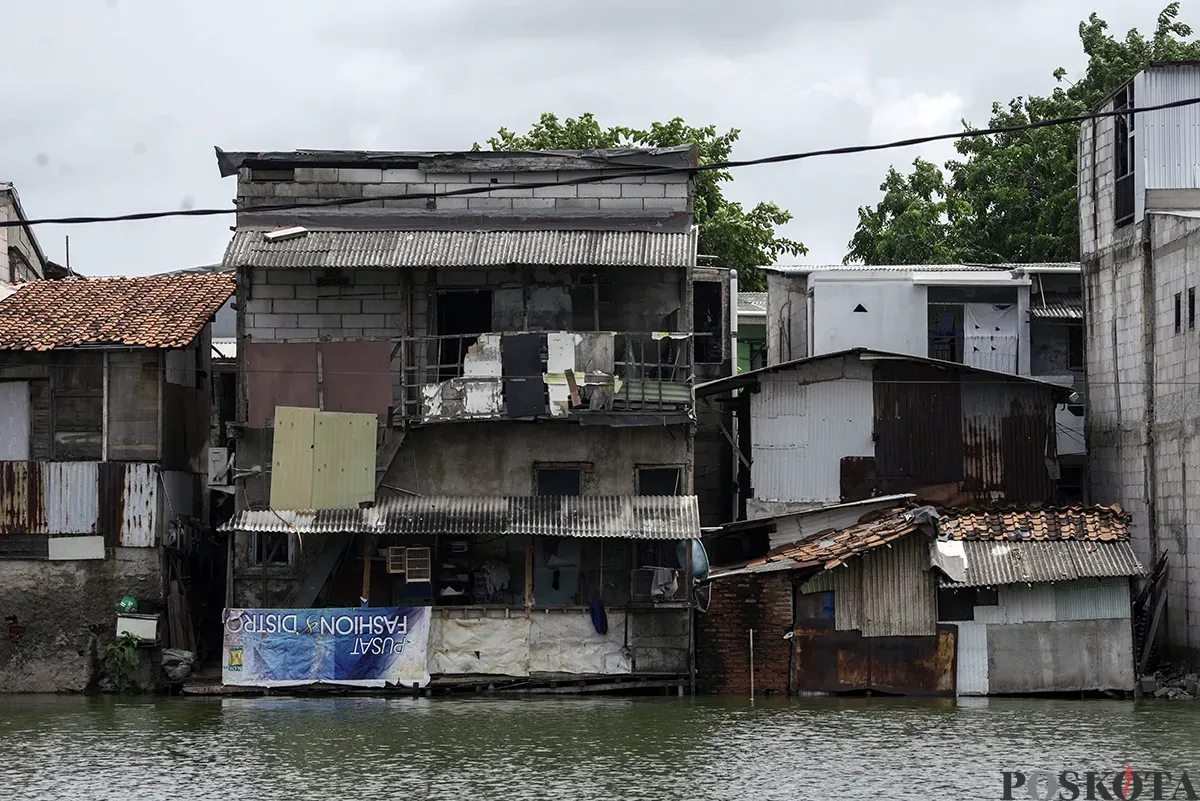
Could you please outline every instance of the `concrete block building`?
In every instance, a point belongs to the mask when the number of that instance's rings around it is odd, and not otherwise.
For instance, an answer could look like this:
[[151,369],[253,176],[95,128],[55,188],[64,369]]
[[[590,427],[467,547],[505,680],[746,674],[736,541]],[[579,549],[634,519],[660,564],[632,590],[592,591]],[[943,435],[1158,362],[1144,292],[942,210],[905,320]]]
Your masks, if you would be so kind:
[[1091,491],[1094,497],[1121,503],[1133,516],[1134,545],[1143,561],[1151,564],[1164,554],[1169,558],[1165,631],[1170,652],[1195,664],[1200,660],[1200,401],[1200,333],[1197,329],[1197,288],[1200,283],[1200,183],[1196,155],[1200,142],[1200,109],[1195,105],[1134,114],[1133,110],[1200,96],[1200,65],[1189,63],[1150,63],[1097,110],[1132,112],[1083,124],[1078,146],[1081,247],[1086,310],[1087,412]]

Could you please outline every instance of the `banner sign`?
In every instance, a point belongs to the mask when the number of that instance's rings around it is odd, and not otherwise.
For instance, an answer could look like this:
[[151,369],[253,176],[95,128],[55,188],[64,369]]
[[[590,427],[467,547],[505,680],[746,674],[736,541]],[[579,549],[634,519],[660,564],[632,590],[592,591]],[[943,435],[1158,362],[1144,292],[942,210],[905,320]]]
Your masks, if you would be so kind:
[[430,615],[428,607],[369,607],[324,609],[226,609],[224,613],[224,645],[222,677],[224,685],[283,687],[322,683],[368,687],[427,685],[430,679],[426,662]]

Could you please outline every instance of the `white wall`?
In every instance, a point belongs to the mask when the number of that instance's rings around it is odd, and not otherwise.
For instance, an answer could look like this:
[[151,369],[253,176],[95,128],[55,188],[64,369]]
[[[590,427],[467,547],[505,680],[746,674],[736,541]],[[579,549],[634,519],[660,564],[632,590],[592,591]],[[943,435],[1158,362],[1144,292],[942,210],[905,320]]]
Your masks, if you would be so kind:
[[873,456],[873,387],[870,368],[852,358],[810,365],[763,376],[762,391],[751,396],[752,482],[756,500],[813,503],[837,503],[841,500],[840,465],[842,456]]
[[[914,285],[907,274],[900,280],[879,280],[852,274],[836,275],[814,275],[809,278],[813,289],[813,322],[814,356],[859,347],[873,348],[923,357],[928,356],[928,312],[926,287]],[[866,312],[853,311],[861,305]]]
[[20,461],[29,460],[30,430],[30,410],[29,383],[25,381],[0,381],[0,461],[11,460]]

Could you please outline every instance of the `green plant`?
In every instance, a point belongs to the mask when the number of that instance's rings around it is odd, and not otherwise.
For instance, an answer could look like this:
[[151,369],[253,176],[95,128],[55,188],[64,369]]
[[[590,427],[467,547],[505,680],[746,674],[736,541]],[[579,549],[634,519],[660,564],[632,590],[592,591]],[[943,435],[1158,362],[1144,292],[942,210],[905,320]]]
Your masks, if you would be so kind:
[[135,673],[141,662],[138,637],[124,631],[117,641],[106,644],[103,660],[103,672],[116,692],[126,692],[136,689]]

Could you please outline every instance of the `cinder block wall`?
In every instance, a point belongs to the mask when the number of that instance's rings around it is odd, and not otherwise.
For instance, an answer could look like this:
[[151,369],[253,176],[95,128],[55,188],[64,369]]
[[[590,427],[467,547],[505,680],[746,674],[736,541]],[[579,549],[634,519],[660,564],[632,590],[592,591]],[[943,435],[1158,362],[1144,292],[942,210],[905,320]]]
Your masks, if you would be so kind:
[[[552,212],[556,211],[661,212],[686,212],[691,210],[690,183],[687,173],[619,178],[609,182],[536,188],[515,188],[511,185],[562,181],[600,174],[616,175],[631,172],[635,168],[620,170],[512,172],[428,172],[418,169],[396,169],[297,167],[294,181],[259,181],[251,168],[240,168],[236,203],[242,208],[273,204],[351,198],[365,200],[343,207],[347,209],[393,209]],[[485,194],[440,198],[431,203],[427,198],[401,196],[448,192],[478,187],[482,184],[495,184],[498,188]]]
[[792,640],[783,637],[792,627],[792,583],[789,571],[712,582],[709,612],[696,614],[697,688],[710,693],[748,696],[750,690],[749,631],[754,628],[754,671],[756,696],[784,695],[788,693]]

